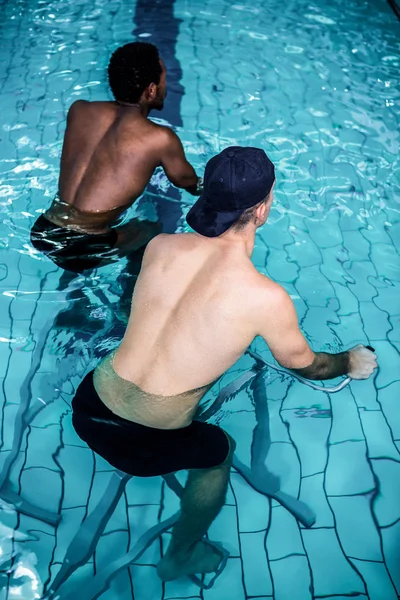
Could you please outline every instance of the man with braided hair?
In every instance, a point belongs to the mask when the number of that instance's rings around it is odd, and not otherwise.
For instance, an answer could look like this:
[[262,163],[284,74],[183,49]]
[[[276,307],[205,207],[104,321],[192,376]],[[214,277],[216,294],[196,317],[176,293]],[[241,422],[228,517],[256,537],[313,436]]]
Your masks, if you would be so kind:
[[48,210],[38,218],[31,231],[31,240],[34,247],[48,256],[59,266],[70,271],[79,272],[96,267],[117,254],[127,254],[146,244],[161,228],[155,223],[133,221],[121,227],[115,226],[119,217],[144,191],[155,169],[162,166],[170,182],[194,195],[201,193],[201,182],[194,169],[186,159],[180,140],[170,128],[155,123],[147,118],[151,110],[162,110],[166,94],[166,70],[155,45],[135,41],[118,48],[111,57],[108,68],[108,80],[115,100],[95,102],[76,100],[69,109],[62,153],[58,193]]

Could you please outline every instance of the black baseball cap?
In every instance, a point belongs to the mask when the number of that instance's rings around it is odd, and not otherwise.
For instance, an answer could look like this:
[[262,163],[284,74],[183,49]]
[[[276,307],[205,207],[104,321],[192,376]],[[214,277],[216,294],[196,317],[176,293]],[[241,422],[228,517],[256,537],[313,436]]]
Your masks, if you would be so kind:
[[271,190],[275,180],[275,167],[261,148],[231,146],[227,148],[208,161],[205,169],[203,193],[187,214],[186,220],[190,227],[199,234],[208,237],[217,237],[229,229],[239,218],[245,210],[258,204],[267,197]]

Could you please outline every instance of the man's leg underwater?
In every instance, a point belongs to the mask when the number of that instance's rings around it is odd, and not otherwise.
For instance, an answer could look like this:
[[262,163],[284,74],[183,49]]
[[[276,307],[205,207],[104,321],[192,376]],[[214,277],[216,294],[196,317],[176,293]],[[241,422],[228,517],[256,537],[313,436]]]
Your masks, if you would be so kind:
[[228,436],[230,448],[227,458],[221,465],[208,469],[202,469],[190,470],[187,482],[181,498],[181,516],[173,528],[171,542],[165,555],[158,565],[157,570],[159,577],[166,581],[190,574],[215,572],[222,558],[211,547],[201,541],[210,526],[224,505],[232,463],[234,450],[236,445],[233,439]]

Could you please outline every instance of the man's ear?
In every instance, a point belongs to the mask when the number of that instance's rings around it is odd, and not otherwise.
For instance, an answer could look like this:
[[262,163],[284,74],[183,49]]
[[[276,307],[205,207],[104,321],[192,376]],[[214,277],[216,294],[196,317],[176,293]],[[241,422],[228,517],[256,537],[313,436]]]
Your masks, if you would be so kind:
[[146,90],[147,94],[149,100],[153,100],[156,98],[157,94],[157,87],[155,83],[151,83]]
[[259,219],[257,220],[263,221],[267,209],[267,205],[266,202],[262,202],[258,207],[256,210],[256,217]]

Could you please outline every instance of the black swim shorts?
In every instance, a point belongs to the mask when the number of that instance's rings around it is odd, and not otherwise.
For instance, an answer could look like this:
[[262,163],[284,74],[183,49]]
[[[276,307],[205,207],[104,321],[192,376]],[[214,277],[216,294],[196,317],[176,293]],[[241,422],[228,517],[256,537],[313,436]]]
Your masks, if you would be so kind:
[[66,270],[79,273],[87,269],[91,269],[95,268],[106,258],[108,253],[115,247],[118,236],[117,232],[113,229],[106,233],[98,234],[89,234],[70,229],[57,226],[50,221],[42,214],[34,224],[31,231],[31,243],[38,250],[46,255],[58,266]]
[[144,477],[169,474],[180,470],[195,469],[205,469],[215,467],[223,463],[229,454],[229,444],[228,437],[220,427],[194,420],[189,426],[178,429],[157,429],[141,425],[117,416],[103,404],[93,385],[93,370],[84,379],[79,386],[72,403],[73,413],[72,421],[77,434],[95,452],[101,456],[114,467],[130,475]]

